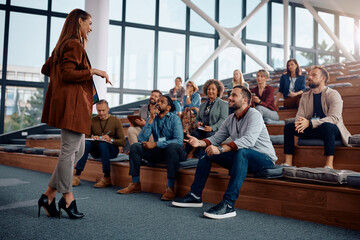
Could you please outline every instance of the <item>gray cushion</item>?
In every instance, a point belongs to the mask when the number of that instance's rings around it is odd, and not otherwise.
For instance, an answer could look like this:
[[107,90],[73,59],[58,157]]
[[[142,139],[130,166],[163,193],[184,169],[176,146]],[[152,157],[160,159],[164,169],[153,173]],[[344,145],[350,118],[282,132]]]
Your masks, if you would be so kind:
[[360,146],[360,134],[356,134],[349,137],[349,144],[353,146]]
[[26,154],[32,154],[43,155],[43,153],[45,149],[43,148],[25,148],[21,150],[23,151],[22,152]]
[[[119,153],[117,157],[113,158],[110,158],[110,162],[115,162],[128,161],[129,159],[129,155],[125,154],[123,154]],[[97,161],[100,161],[101,163],[101,158],[95,158],[91,157],[91,153],[89,156],[89,159]]]
[[284,143],[284,135],[270,135],[270,139],[273,145],[283,145]]
[[298,168],[292,167],[294,168],[283,168],[283,176],[290,179],[313,183],[319,183],[336,185],[347,184],[347,177],[356,173],[356,172],[349,170],[337,170],[325,168],[314,168],[302,167]]
[[353,187],[360,187],[360,173],[356,173],[358,174],[350,175],[347,177],[348,186],[349,185]]
[[8,152],[15,152],[22,153],[22,149],[26,147],[24,146],[14,146],[8,145],[10,146],[4,146],[2,149],[3,151]]
[[334,88],[345,87],[350,87],[354,86],[350,83],[337,83],[335,84],[330,84],[326,85],[330,88]]
[[[195,168],[197,166],[198,160],[197,158],[193,158],[191,159],[186,159],[185,161],[179,162],[179,169]],[[144,165],[151,167],[157,167],[166,168],[166,163],[151,163],[145,160],[143,160]]]
[[290,123],[294,123],[295,122],[295,118],[288,118],[286,119],[285,120],[285,124]]
[[43,153],[44,155],[49,156],[58,157],[60,152],[60,149],[45,149]]
[[[298,138],[297,144],[300,146],[324,146],[324,141],[321,139],[306,139]],[[335,140],[335,146],[344,146],[341,140],[340,139],[336,139],[338,140]]]
[[279,165],[275,165],[271,168],[265,169],[259,172],[254,175],[255,178],[261,178],[268,179],[277,178],[281,178],[283,176],[282,172],[284,167],[294,167],[292,166],[285,166]]
[[285,123],[285,121],[283,120],[273,120],[268,118],[264,118],[264,122],[267,124],[282,125],[286,124]]
[[61,140],[61,134],[36,134],[32,135],[28,135],[26,139],[33,140]]

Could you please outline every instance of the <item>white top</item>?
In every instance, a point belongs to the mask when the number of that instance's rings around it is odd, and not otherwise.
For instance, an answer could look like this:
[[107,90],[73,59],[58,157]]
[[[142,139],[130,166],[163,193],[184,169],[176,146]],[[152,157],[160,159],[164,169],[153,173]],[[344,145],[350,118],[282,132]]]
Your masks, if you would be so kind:
[[297,78],[296,77],[294,78],[291,77],[289,78],[290,80],[289,92],[294,92],[294,90],[295,82]]

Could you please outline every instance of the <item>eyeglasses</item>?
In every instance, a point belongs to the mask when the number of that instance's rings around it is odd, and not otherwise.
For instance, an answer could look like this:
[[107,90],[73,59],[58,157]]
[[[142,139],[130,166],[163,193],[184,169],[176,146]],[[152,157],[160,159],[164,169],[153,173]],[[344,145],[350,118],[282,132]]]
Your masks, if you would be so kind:
[[188,84],[187,83],[186,87],[192,87],[194,85]]

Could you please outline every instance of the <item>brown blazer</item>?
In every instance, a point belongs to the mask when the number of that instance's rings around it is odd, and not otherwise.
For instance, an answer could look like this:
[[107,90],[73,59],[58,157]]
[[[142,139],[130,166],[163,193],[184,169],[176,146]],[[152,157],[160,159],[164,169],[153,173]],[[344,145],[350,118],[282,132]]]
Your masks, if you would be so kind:
[[86,54],[85,50],[78,40],[73,39],[67,41],[65,44],[61,61],[56,63],[52,55],[43,66],[41,72],[50,77],[50,83],[47,90],[43,110],[41,122],[46,123],[50,126],[90,135],[91,125],[93,100],[92,95],[93,87],[92,89],[93,80],[90,73],[91,66]]
[[339,92],[331,88],[325,87],[322,92],[321,101],[322,109],[326,117],[319,119],[311,119],[313,114],[313,91],[311,90],[302,94],[299,105],[298,111],[296,115],[296,121],[301,117],[311,120],[313,128],[316,128],[322,124],[322,123],[327,122],[334,124],[338,127],[341,135],[343,144],[346,146],[351,146],[348,144],[348,140],[351,135],[344,125],[342,115],[343,105],[343,101]]

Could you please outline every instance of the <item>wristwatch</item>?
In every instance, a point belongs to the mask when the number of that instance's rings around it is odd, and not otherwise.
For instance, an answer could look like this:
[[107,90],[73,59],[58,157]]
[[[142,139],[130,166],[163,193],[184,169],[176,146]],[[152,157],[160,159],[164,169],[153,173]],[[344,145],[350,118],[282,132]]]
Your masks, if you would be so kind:
[[115,141],[113,140],[115,139],[111,139],[111,142]]
[[223,147],[222,146],[218,146],[218,148],[220,152],[221,155],[223,152]]

